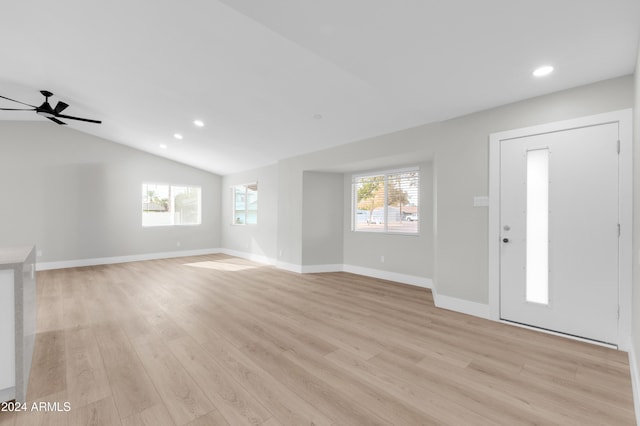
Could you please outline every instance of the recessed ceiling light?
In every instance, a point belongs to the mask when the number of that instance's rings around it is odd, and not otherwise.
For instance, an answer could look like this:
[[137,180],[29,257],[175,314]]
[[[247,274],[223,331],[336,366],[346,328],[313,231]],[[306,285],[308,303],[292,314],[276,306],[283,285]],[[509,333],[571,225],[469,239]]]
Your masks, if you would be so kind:
[[165,144],[161,144],[158,146],[162,149],[166,149],[169,147]]
[[194,122],[193,122],[195,126],[199,127],[203,127],[204,125],[204,123],[200,120],[194,120]]
[[173,135],[175,139],[181,140],[183,139],[183,135],[178,133],[176,133]]
[[546,66],[542,66],[538,68],[533,71],[533,76],[537,77],[541,77],[546,76],[552,73],[554,69],[553,66],[547,65]]
[[315,119],[319,119],[318,120],[323,118],[324,117],[320,114],[316,114],[312,117]]

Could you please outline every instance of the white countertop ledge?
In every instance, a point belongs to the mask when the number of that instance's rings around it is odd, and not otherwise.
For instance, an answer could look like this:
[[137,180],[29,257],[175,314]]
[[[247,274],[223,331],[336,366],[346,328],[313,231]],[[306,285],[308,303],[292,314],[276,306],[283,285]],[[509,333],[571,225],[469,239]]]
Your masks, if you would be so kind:
[[25,246],[23,247],[13,247],[9,248],[5,247],[0,247],[0,269],[9,269],[26,262],[29,255],[34,247],[32,246]]

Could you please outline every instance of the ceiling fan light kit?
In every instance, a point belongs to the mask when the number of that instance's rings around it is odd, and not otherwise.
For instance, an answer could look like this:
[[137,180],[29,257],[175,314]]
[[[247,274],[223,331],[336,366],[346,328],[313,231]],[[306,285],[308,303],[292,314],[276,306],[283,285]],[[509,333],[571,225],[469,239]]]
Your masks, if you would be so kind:
[[54,109],[49,103],[49,98],[53,96],[52,92],[45,90],[41,90],[40,93],[45,97],[45,101],[39,106],[32,105],[0,95],[0,98],[31,107],[32,108],[0,108],[0,110],[11,111],[34,111],[38,114],[60,125],[65,125],[67,124],[59,119],[61,118],[100,124],[101,120],[96,120],[61,114],[69,105],[62,101],[58,101]]

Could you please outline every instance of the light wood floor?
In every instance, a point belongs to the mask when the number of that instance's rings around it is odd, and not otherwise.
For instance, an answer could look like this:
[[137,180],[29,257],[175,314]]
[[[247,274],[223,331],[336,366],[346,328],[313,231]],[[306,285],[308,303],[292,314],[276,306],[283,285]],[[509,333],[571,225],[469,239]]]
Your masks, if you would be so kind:
[[71,402],[70,412],[0,413],[0,425],[195,425],[288,424],[399,425],[444,424],[460,425],[505,424],[620,425],[635,424],[627,353],[560,338],[434,308],[429,290],[343,273],[298,275],[222,255],[206,256],[50,271],[38,273],[38,332],[28,396],[29,401]]

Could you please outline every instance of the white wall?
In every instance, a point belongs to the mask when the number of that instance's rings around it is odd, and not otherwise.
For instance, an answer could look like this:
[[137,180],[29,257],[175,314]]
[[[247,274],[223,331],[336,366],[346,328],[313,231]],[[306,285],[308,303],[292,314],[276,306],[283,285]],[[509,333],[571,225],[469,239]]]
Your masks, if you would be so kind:
[[343,218],[344,214],[343,191],[344,174],[304,171],[303,176],[302,242],[302,266],[317,265],[341,265],[343,261]]
[[636,415],[640,415],[640,48],[639,50],[635,72],[634,89],[634,110],[633,114],[634,138],[633,144],[634,154],[634,175],[633,238],[633,267],[632,322],[632,353],[635,357],[630,360],[635,364],[630,365],[634,381],[634,393],[636,408]]
[[[405,166],[418,166],[420,170],[420,183],[419,206],[420,230],[419,235],[401,235],[361,232],[351,232],[351,195],[352,173],[346,173],[344,181],[344,198],[345,202],[344,217],[344,264],[358,267],[402,274],[429,279],[433,277],[433,249],[434,245],[433,228],[433,168],[431,162],[410,163]],[[384,255],[384,263],[380,260]]]
[[[439,123],[434,123],[333,148],[285,160],[278,163],[278,240],[279,260],[296,265],[302,265],[303,239],[302,235],[303,191],[302,178],[304,171],[339,171],[372,169],[378,167],[386,168],[414,163],[434,160],[435,226],[433,259],[424,259],[425,263],[433,261],[433,278],[438,294],[481,304],[488,304],[488,213],[486,208],[473,207],[473,196],[488,195],[488,143],[490,133],[628,108],[633,105],[633,76],[626,76],[535,98]],[[367,240],[348,248],[349,253],[366,248]]]
[[437,201],[437,233],[436,250],[437,262],[435,280],[437,291],[441,294],[485,304],[488,303],[488,246],[487,210],[471,207],[474,195],[486,195],[488,191],[488,135],[495,132],[568,119],[632,107],[632,77],[628,76],[551,94],[459,118],[442,123],[436,149]]
[[[43,254],[37,262],[73,261],[87,259],[218,248],[220,244],[220,176],[206,172],[45,121],[0,121],[0,192],[3,196],[0,225],[0,246],[36,245]],[[145,181],[202,186],[202,225],[143,228],[141,224],[141,184]]]
[[[221,199],[222,213],[221,229],[222,239],[222,247],[236,254],[240,254],[246,257],[269,263],[275,263],[277,256],[277,234],[278,224],[277,220],[278,198],[278,170],[276,164],[265,167],[240,173],[225,176],[222,181]],[[258,182],[258,220],[256,225],[234,225],[232,215],[233,209],[232,186],[246,183]]]
[[294,268],[302,264],[302,208],[303,204],[302,189],[302,185],[303,181],[302,177],[303,169],[289,165],[290,160],[283,160],[278,163],[278,197],[277,220],[278,225],[277,232],[277,260],[279,263],[289,265]]
[[302,216],[303,194],[302,178],[304,171],[338,172],[343,173],[371,169],[387,169],[391,167],[424,162],[432,158],[432,148],[422,136],[421,128],[412,128],[405,131],[356,142],[309,154],[283,160],[278,163],[279,184],[278,191],[278,229],[278,260],[293,265],[300,265],[302,260]]

